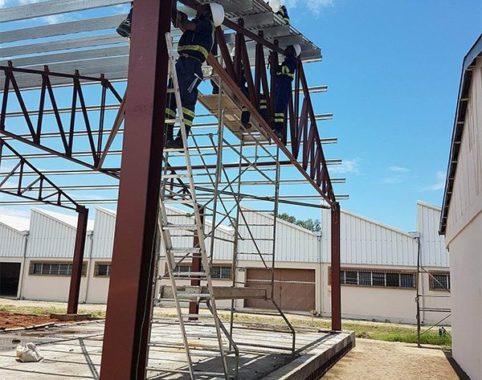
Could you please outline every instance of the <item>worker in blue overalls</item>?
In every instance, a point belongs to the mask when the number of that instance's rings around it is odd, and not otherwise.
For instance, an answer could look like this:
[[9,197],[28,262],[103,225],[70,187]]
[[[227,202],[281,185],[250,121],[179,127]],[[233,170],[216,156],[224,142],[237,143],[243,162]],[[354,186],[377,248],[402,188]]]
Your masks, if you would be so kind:
[[274,91],[275,101],[275,107],[274,122],[272,128],[279,139],[284,138],[284,130],[286,123],[287,116],[287,111],[292,92],[292,83],[298,63],[298,58],[301,52],[301,47],[297,44],[288,46],[285,50],[285,58],[282,64],[278,65]]
[[[199,6],[195,19],[190,20],[183,12],[177,12],[176,25],[184,32],[179,41],[178,46],[179,58],[176,63],[176,67],[183,113],[187,134],[189,134],[195,115],[195,106],[197,102],[199,84],[203,80],[202,65],[213,48],[215,28],[221,25],[224,20],[224,9],[220,4],[211,3]],[[176,115],[177,106],[174,92],[170,91],[168,94],[165,115],[167,128],[165,148],[183,149],[183,143],[180,131],[175,139],[173,131]],[[128,17],[119,26],[118,33],[126,37],[130,36],[130,31],[132,12],[132,8]],[[169,80],[169,89],[172,90],[173,86],[172,80]]]
[[[214,41],[214,34],[215,28],[221,25],[224,19],[224,8],[219,4],[215,3],[212,3],[201,6],[198,10],[196,17],[190,21],[184,13],[178,11],[178,25],[184,32],[179,41],[178,46],[179,59],[176,64],[182,106],[182,110],[187,134],[189,134],[195,115],[195,107],[198,95],[198,86],[203,79],[202,64],[207,58],[213,47]],[[183,148],[183,143],[180,130],[175,140],[173,133],[174,122],[177,107],[174,93],[169,93],[167,101],[166,112],[167,136],[166,148],[172,148],[179,149]],[[172,81],[169,82],[169,89],[173,88]]]

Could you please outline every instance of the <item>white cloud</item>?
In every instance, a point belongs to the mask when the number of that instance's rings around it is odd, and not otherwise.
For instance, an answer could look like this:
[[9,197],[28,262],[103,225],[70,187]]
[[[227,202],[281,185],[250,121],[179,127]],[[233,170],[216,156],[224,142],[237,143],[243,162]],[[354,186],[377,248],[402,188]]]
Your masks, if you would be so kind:
[[382,179],[382,183],[389,184],[397,184],[405,182],[408,178],[408,174],[412,171],[408,168],[400,166],[393,165],[386,168],[389,173],[387,176]]
[[310,11],[316,13],[314,14],[319,14],[322,8],[334,6],[334,0],[284,0],[284,4],[288,7],[288,13],[290,8],[305,7]]
[[446,173],[443,171],[437,171],[435,175],[435,180],[433,184],[428,186],[423,189],[426,191],[436,191],[443,190],[445,187],[446,177]]
[[334,166],[329,169],[330,174],[331,173],[338,174],[344,174],[351,173],[358,174],[360,173],[359,169],[359,165],[360,159],[358,158],[354,158],[356,159],[348,160],[343,160],[341,165]]
[[388,167],[388,170],[392,172],[399,173],[407,173],[411,171],[410,169],[404,167],[396,166],[392,166]]

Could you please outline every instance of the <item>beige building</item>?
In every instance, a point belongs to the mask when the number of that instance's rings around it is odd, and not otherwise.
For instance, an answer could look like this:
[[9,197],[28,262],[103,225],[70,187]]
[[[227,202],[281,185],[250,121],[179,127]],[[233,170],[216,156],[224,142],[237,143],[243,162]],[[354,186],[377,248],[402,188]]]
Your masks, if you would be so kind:
[[[427,272],[419,277],[425,293],[440,295],[439,283],[430,280],[428,273],[436,274],[443,283],[449,284],[448,262],[443,240],[438,234],[435,227],[440,217],[440,210],[420,202],[417,206],[418,222],[418,235],[410,234],[347,212],[342,211],[342,309],[344,317],[410,323],[416,323],[416,291],[418,246]],[[76,219],[65,215],[34,209],[29,222],[16,229],[0,222],[0,265],[13,280],[9,287],[0,286],[0,296],[6,296],[38,300],[66,301],[68,296],[72,256],[75,238]],[[317,234],[282,220],[277,221],[275,288],[275,299],[283,310],[330,316],[330,250],[328,214],[322,213],[322,232]],[[80,303],[105,303],[107,299],[116,213],[99,207],[95,215],[95,224],[89,226],[84,257],[84,273],[81,284]],[[222,225],[216,232],[213,274],[214,285],[231,286],[234,230]],[[238,282],[248,286],[261,287],[271,276],[257,256],[252,242],[244,241],[240,243],[236,276]],[[264,253],[272,249],[265,227],[273,224],[272,216],[248,210],[245,222],[251,226],[253,234],[259,238],[258,247]],[[237,300],[236,308],[272,308],[274,304],[259,300]],[[433,324],[441,318],[434,313],[422,312],[422,320]],[[449,299],[436,297],[432,299],[442,300],[442,306],[447,308]],[[230,307],[230,301],[219,301],[219,307]],[[192,242],[176,241],[178,246],[189,246]],[[190,223],[181,215],[176,223]],[[190,271],[187,264],[178,270]],[[206,245],[209,252],[211,245],[209,238]],[[207,221],[207,233],[212,227]],[[162,258],[160,268],[165,268]],[[425,310],[434,305],[426,304]],[[239,227],[243,235],[245,227]],[[17,269],[12,271],[12,262]]]
[[453,357],[471,379],[482,379],[482,199],[482,34],[464,59],[449,161],[440,229],[446,240],[447,247],[450,253],[452,282],[453,334]]

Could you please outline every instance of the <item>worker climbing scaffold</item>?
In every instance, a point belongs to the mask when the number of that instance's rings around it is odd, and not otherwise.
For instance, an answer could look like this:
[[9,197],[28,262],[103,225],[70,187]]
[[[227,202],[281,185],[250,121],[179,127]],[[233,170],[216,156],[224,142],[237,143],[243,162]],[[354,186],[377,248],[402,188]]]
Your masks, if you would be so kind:
[[[179,57],[176,63],[176,69],[178,77],[182,106],[182,111],[185,122],[187,134],[189,135],[195,115],[195,108],[198,96],[198,87],[203,80],[202,66],[212,49],[215,41],[214,36],[215,28],[221,25],[224,20],[224,9],[219,3],[204,4],[198,8],[196,17],[189,21],[187,14],[179,11],[174,12],[174,24],[181,29],[183,33],[178,44],[178,51]],[[183,142],[180,131],[174,139],[174,128],[177,106],[172,90],[173,86],[172,80],[169,80],[169,90],[165,113],[167,129],[165,144],[166,148],[177,149],[183,148]],[[116,32],[125,37],[129,37],[132,23],[132,6],[131,11],[125,20],[119,26]]]
[[285,50],[285,58],[282,64],[277,67],[274,93],[275,99],[275,107],[274,122],[272,127],[276,135],[281,139],[284,137],[284,129],[286,125],[287,111],[292,92],[292,81],[293,81],[298,63],[298,58],[301,52],[301,47],[297,44],[288,46]]

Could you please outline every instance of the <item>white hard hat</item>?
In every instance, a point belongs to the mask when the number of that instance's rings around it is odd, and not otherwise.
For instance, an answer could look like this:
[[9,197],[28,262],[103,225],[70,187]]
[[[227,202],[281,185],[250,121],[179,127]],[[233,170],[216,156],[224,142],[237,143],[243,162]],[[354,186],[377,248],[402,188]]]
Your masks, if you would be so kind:
[[281,7],[281,1],[279,0],[269,0],[269,4],[273,11],[275,13],[279,11]]
[[298,44],[294,44],[293,46],[296,53],[296,56],[299,57],[300,55],[302,50],[300,45]]
[[217,3],[210,3],[210,7],[213,20],[214,24],[217,28],[219,26],[223,23],[225,16],[225,14],[223,6]]

